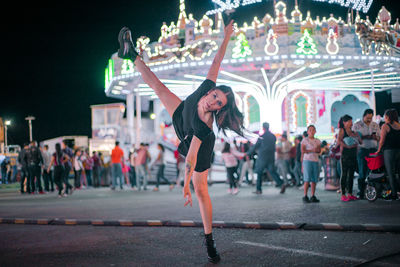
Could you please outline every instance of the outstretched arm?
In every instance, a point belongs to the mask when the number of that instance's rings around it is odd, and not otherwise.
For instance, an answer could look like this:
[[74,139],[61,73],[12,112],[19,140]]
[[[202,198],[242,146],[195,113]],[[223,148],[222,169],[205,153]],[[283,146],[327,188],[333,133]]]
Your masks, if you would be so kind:
[[222,43],[216,55],[215,56],[212,64],[207,75],[207,79],[211,80],[214,82],[216,82],[220,66],[225,54],[228,43],[233,32],[233,20],[231,20],[229,24],[225,27],[224,32],[224,38]]
[[190,189],[189,184],[190,186],[191,175],[192,177],[197,161],[197,156],[200,146],[202,142],[198,137],[194,136],[193,136],[189,149],[186,159],[185,166],[185,175],[183,193],[186,200],[184,206],[188,205],[192,206],[192,201]]

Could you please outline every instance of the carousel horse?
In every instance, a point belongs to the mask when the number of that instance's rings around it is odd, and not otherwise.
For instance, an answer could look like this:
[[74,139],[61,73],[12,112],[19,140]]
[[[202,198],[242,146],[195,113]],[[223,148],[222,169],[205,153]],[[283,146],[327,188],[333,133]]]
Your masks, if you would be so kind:
[[376,54],[380,55],[384,52],[386,55],[390,55],[391,45],[394,45],[394,41],[392,35],[388,32],[381,30],[374,30],[374,38],[373,42],[375,43],[375,48]]
[[392,36],[390,33],[380,29],[373,29],[367,25],[366,21],[360,21],[355,23],[356,32],[358,35],[360,43],[362,47],[362,53],[368,55],[370,51],[372,43],[376,44],[375,45],[375,52],[379,55],[385,52],[386,55],[390,55],[390,49],[393,44],[394,46],[394,41]]
[[371,39],[372,33],[372,29],[369,28],[371,27],[368,27],[367,23],[363,22],[364,21],[360,21],[355,23],[355,32],[357,33],[362,49],[362,53],[367,55],[369,54],[372,42],[372,37]]

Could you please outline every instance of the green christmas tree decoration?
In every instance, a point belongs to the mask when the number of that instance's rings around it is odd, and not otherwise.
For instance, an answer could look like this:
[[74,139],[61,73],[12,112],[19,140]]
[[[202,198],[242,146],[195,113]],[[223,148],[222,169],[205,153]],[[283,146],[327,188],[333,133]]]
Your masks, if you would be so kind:
[[249,45],[245,35],[244,33],[240,33],[237,37],[237,39],[235,45],[235,46],[232,51],[232,58],[243,58],[252,54],[252,51]]
[[126,74],[133,73],[134,71],[134,65],[132,61],[133,60],[128,59],[124,59],[123,62],[122,66],[121,67],[121,74]]
[[299,54],[310,55],[314,55],[318,53],[316,46],[313,39],[307,30],[304,30],[304,34],[301,38],[299,42],[297,44],[298,48],[296,49],[296,53]]

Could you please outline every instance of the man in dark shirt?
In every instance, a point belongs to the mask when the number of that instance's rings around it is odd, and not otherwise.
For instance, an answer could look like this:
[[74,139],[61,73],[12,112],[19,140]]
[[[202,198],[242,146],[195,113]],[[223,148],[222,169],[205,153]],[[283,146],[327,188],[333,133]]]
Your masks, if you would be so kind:
[[255,166],[255,171],[257,174],[257,188],[254,194],[262,194],[262,178],[264,170],[267,169],[267,170],[278,186],[282,186],[281,189],[281,193],[285,193],[285,186],[283,182],[276,171],[275,166],[275,150],[276,138],[269,130],[269,123],[263,123],[264,134],[258,138],[257,143],[246,153],[250,156],[256,151],[258,156]]
[[295,176],[296,182],[296,186],[300,186],[301,184],[302,175],[301,166],[301,142],[303,138],[302,135],[298,135],[295,139],[296,153],[294,167],[293,172]]
[[36,141],[32,141],[28,150],[28,152],[25,157],[28,164],[28,173],[29,171],[28,182],[30,183],[31,189],[31,194],[35,194],[35,179],[36,181],[36,186],[38,189],[40,194],[44,194],[41,182],[41,167],[43,164],[43,160],[40,149],[37,147],[37,143]]
[[25,143],[23,149],[19,152],[18,157],[18,161],[21,166],[21,173],[20,186],[20,190],[21,194],[25,193],[24,187],[25,179],[27,182],[26,187],[26,191],[27,193],[31,193],[31,191],[30,184],[28,179],[29,175],[28,169],[28,165],[26,157],[26,153],[28,153],[29,149],[29,144],[27,143]]
[[8,182],[7,172],[10,161],[9,157],[6,156],[3,160],[0,165],[1,169],[1,179],[0,183],[7,184]]
[[100,181],[101,165],[101,161],[96,151],[93,151],[92,159],[93,161],[93,181],[94,187],[96,187],[100,186]]
[[72,149],[68,147],[66,141],[63,141],[61,145],[62,145],[62,151],[68,156],[69,160],[64,163],[64,167],[63,182],[64,180],[66,190],[65,193],[68,194],[72,193],[73,188],[71,184],[69,182],[69,176],[72,166],[72,162],[74,155],[74,153]]

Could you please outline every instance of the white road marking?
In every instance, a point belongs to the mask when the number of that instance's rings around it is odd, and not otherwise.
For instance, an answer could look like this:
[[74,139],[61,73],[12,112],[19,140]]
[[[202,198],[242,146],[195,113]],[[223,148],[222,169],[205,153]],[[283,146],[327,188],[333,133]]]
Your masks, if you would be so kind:
[[247,241],[236,241],[235,243],[243,244],[252,246],[256,246],[270,249],[275,250],[279,250],[287,252],[312,256],[316,256],[338,260],[343,260],[355,262],[361,262],[368,261],[365,259],[357,258],[353,257],[343,256],[331,254],[323,253],[316,252],[298,249],[287,248],[285,247],[276,246],[260,243],[251,242]]

